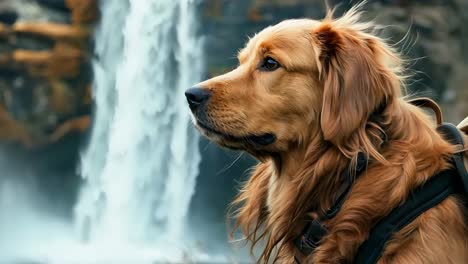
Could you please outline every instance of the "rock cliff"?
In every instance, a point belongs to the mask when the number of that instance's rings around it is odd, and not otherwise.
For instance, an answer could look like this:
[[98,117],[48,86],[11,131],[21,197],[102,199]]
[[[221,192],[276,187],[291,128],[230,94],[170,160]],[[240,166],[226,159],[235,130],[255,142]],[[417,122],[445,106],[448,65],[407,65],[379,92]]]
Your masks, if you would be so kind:
[[72,131],[83,131],[90,125],[90,87],[92,80],[92,74],[90,62],[92,47],[90,39],[92,35],[93,24],[98,18],[97,1],[93,0],[4,0],[0,5],[0,140],[4,142],[16,142],[28,148],[34,148],[52,143]]

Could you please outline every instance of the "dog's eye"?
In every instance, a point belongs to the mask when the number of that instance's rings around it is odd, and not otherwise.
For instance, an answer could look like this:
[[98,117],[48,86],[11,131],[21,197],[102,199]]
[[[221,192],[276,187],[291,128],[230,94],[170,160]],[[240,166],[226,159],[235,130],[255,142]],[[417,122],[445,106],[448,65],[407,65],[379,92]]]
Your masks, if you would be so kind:
[[264,58],[259,68],[260,70],[265,71],[273,71],[277,69],[281,66],[277,61],[270,57],[265,57],[267,58]]

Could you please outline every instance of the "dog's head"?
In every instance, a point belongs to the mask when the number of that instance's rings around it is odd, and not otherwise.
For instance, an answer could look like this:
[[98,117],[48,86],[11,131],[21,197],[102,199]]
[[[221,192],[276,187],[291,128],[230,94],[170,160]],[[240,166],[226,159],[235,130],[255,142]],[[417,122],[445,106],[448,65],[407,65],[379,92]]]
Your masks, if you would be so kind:
[[372,34],[373,25],[359,22],[359,13],[352,10],[339,19],[332,19],[330,15],[322,21],[304,19],[296,20],[288,20],[267,28],[255,35],[238,54],[239,64],[237,68],[223,75],[205,81],[186,91],[186,96],[193,114],[196,127],[207,137],[217,143],[228,148],[245,150],[257,156],[273,153],[287,152],[291,148],[319,136],[341,148],[358,131],[365,128],[368,119],[373,112],[399,94],[400,78],[397,72],[400,64],[398,56],[379,38]]

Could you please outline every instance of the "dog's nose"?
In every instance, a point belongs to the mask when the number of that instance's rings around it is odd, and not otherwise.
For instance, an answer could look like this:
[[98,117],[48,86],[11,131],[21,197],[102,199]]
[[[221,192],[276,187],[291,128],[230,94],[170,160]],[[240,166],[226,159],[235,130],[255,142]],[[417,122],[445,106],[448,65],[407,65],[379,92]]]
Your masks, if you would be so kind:
[[194,108],[204,104],[209,98],[212,94],[206,89],[197,87],[193,87],[187,90],[186,89],[185,95],[189,104],[190,108]]

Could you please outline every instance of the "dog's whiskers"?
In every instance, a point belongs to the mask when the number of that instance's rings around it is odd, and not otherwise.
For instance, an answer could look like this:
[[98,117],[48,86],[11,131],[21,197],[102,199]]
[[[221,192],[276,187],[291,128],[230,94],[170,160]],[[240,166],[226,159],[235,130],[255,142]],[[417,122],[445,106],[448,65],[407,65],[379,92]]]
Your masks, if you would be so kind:
[[218,172],[217,171],[216,175],[219,175],[225,172],[231,168],[242,156],[242,153],[239,153],[233,162],[232,162],[228,165],[226,166]]

